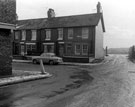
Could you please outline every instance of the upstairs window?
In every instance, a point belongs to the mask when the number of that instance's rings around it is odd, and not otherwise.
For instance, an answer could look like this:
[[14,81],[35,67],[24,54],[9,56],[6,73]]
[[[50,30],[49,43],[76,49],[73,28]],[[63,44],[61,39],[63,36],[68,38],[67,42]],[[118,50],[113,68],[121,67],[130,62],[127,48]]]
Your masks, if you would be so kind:
[[36,30],[32,30],[32,36],[31,40],[36,40],[37,34]]
[[51,31],[52,30],[48,29],[46,31],[46,39],[44,40],[51,40]]
[[73,39],[73,28],[69,28],[68,31],[68,39]]
[[82,39],[88,39],[89,31],[89,29],[85,27],[86,28],[82,28]]
[[63,40],[63,29],[61,28],[59,29],[58,30],[58,40]]
[[15,40],[18,40],[20,35],[20,32],[19,31],[15,31]]
[[24,29],[22,32],[22,40],[26,40],[26,31]]

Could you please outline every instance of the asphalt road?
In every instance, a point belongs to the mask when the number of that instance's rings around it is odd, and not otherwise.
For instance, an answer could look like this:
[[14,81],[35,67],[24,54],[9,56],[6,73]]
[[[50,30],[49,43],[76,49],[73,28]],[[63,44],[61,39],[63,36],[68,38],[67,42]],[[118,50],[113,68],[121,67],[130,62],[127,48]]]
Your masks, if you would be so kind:
[[[45,65],[46,71],[54,75],[53,76],[53,77],[46,79],[38,80],[19,84],[3,87],[0,88],[0,107],[135,107],[135,64],[131,63],[127,58],[125,55],[116,55],[114,56],[109,56],[102,64],[90,66],[62,66],[64,65],[53,66]],[[27,64],[18,63],[14,63],[13,65],[13,69],[18,70],[31,70],[35,72],[41,69],[40,68],[39,65]]]

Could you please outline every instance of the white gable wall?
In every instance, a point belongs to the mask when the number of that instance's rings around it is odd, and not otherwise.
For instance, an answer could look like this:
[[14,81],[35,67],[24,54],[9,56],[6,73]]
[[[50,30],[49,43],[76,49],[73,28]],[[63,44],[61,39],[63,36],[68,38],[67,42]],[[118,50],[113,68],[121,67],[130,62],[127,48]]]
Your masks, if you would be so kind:
[[104,54],[103,43],[103,32],[101,20],[100,20],[97,26],[96,25],[95,39],[95,59],[104,58],[105,52]]

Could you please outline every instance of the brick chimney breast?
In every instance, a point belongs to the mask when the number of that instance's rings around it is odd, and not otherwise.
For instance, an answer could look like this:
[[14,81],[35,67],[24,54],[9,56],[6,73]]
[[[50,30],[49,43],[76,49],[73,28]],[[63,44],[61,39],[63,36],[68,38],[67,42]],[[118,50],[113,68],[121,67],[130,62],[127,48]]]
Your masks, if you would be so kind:
[[50,18],[54,18],[55,17],[55,13],[53,9],[50,8],[47,13],[49,19]]
[[101,13],[102,11],[101,3],[99,2],[98,1],[97,8],[97,13]]

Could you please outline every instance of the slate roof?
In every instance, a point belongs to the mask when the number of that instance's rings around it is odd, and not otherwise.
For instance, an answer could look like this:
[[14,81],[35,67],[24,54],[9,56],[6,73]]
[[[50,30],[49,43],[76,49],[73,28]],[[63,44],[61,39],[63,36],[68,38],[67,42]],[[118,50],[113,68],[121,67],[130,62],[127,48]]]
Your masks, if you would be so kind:
[[[102,14],[100,13],[95,13],[93,14],[89,14],[79,15],[69,16],[59,17],[49,18],[51,19],[47,18],[34,19],[20,20],[17,22],[17,29],[35,29],[50,28],[59,28],[63,27],[61,28],[68,27],[73,27],[88,26],[95,26],[97,25],[99,21],[102,16]],[[104,27],[104,24],[103,25]]]

